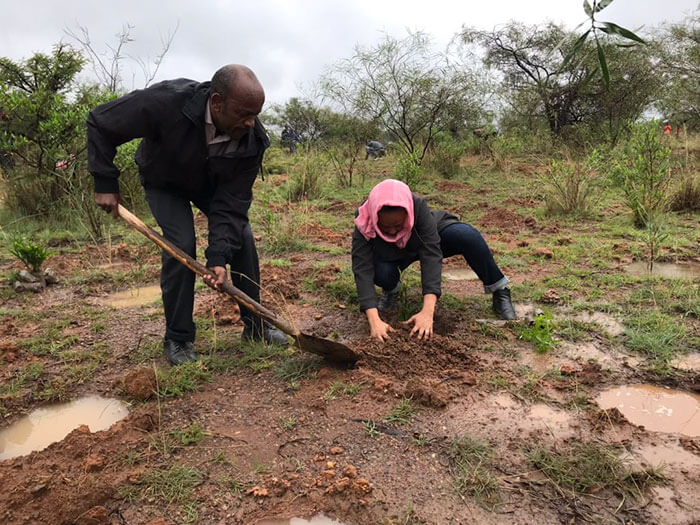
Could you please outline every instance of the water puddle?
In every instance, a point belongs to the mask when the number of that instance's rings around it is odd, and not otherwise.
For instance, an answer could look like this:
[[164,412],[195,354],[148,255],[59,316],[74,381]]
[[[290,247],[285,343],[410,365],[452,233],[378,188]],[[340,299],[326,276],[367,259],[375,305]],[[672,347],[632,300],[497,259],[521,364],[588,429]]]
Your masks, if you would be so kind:
[[443,275],[447,281],[452,281],[478,280],[478,276],[470,269],[466,268],[460,269],[443,270]]
[[106,303],[111,306],[118,309],[138,307],[152,304],[161,298],[161,292],[160,285],[154,285],[150,286],[134,288],[124,291],[113,293],[106,299]]
[[666,278],[683,279],[696,279],[700,278],[700,264],[688,263],[666,263],[658,262],[653,265],[653,270],[650,274],[648,270],[648,266],[646,261],[637,261],[625,267],[625,271],[631,275],[642,276],[654,275]]
[[700,437],[700,396],[691,393],[648,385],[630,385],[612,389],[601,393],[596,400],[597,404],[604,409],[617,408],[629,422],[635,425],[642,426],[651,431],[678,433],[692,437]]
[[342,523],[327,517],[322,514],[308,519],[297,518],[285,519],[268,519],[256,522],[256,525],[343,525]]
[[0,431],[0,460],[10,459],[44,449],[51,444],[62,440],[72,431],[82,425],[87,425],[91,432],[105,430],[128,415],[128,408],[121,400],[90,396],[66,403],[36,409],[26,416],[4,430]]

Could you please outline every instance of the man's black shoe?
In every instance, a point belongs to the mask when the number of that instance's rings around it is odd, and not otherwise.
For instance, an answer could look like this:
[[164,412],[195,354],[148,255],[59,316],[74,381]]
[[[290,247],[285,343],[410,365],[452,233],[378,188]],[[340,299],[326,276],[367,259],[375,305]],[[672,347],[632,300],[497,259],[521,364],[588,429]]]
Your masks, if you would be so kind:
[[188,341],[177,341],[166,338],[164,338],[164,350],[167,358],[171,365],[179,365],[188,362],[196,361],[198,358],[194,350],[193,344]]
[[401,288],[401,282],[399,282],[393,290],[389,291],[383,289],[381,297],[379,298],[377,308],[382,311],[387,312],[392,312],[396,309]]
[[492,297],[492,303],[494,312],[498,314],[502,320],[516,320],[516,314],[512,303],[510,290],[507,287],[493,292]]
[[[244,341],[263,341],[267,344],[286,348],[289,343],[287,335],[278,329],[266,322],[263,323],[262,330],[259,327],[259,323],[250,323],[246,322],[245,327],[241,335],[241,339]],[[257,325],[254,329],[254,324]]]

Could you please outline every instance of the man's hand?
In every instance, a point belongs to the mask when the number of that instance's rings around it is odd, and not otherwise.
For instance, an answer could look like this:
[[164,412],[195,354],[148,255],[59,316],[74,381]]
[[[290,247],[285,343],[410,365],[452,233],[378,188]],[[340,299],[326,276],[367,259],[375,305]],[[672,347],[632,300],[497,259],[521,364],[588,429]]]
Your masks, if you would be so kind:
[[212,288],[219,290],[224,283],[227,277],[227,271],[225,267],[219,266],[216,266],[209,268],[214,275],[204,275],[203,279],[206,284]]
[[114,218],[119,218],[118,205],[120,202],[120,194],[116,193],[95,193],[95,201],[98,206],[105,211],[112,214]]
[[419,340],[427,340],[431,338],[433,331],[433,317],[432,313],[421,310],[420,312],[414,315],[402,324],[408,325],[412,324],[414,325],[409,336],[411,337],[415,334],[417,334]]
[[367,309],[366,313],[370,327],[371,337],[375,338],[382,342],[384,342],[390,339],[389,333],[395,331],[389,324],[384,322],[380,317],[377,308]]

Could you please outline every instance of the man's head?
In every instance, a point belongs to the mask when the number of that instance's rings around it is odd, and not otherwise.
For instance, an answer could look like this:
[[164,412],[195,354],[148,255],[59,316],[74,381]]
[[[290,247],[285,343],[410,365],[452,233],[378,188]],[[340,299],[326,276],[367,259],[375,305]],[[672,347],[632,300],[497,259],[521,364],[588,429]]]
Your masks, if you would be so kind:
[[261,112],[265,99],[264,91],[259,81],[253,72],[246,66],[235,64],[231,64],[222,67],[214,75],[211,82],[210,107],[212,119],[217,129],[227,134],[234,139],[239,139],[249,131],[255,124],[255,118]]

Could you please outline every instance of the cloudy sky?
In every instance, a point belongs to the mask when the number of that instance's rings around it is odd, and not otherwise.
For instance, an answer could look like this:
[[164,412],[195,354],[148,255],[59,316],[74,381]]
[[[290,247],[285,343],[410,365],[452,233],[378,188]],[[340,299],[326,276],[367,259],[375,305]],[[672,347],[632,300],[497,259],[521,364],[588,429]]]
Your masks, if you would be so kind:
[[[51,46],[61,40],[72,42],[64,30],[86,27],[96,50],[106,51],[126,23],[132,25],[132,41],[126,49],[130,55],[144,59],[156,57],[161,47],[161,40],[177,28],[170,50],[157,75],[157,80],[179,77],[207,80],[219,66],[228,63],[245,63],[255,70],[267,91],[269,102],[281,102],[298,95],[317,78],[329,64],[351,55],[354,45],[373,46],[385,32],[401,38],[408,30],[422,30],[433,36],[436,44],[443,45],[464,25],[487,29],[515,20],[529,24],[542,23],[549,20],[574,28],[585,19],[580,0],[432,0],[428,2],[412,0],[249,0],[176,0],[160,1],[138,0],[102,1],[88,0],[33,0],[29,2],[2,0],[0,4],[0,55],[16,60],[27,58],[35,52],[50,52]],[[679,21],[698,8],[698,0],[615,0],[598,18],[632,29],[649,28],[666,21]],[[133,61],[125,64],[125,88],[142,87],[144,82],[141,70]]]

